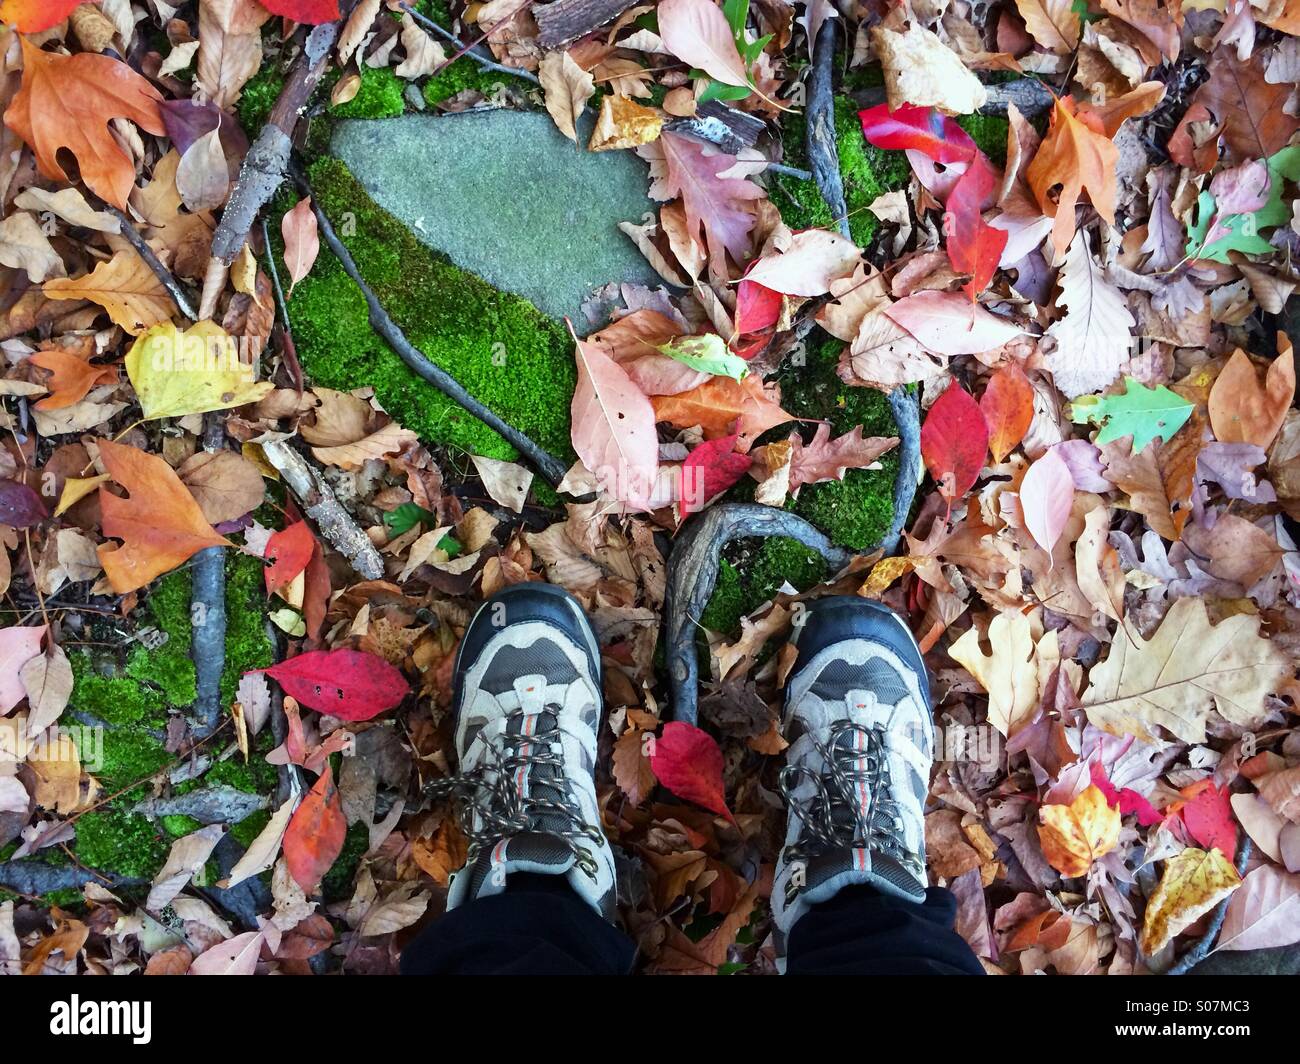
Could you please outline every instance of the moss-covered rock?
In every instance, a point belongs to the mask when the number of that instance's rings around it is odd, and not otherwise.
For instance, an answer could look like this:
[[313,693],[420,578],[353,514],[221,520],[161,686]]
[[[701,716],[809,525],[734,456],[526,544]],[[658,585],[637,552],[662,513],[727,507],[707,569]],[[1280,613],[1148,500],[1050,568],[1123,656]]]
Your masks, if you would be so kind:
[[[362,273],[412,343],[503,418],[556,455],[570,457],[568,410],[576,380],[571,341],[562,327],[522,298],[500,291],[424,246],[399,222],[373,202],[342,163],[323,158],[312,167],[310,177],[319,202],[334,223]],[[371,329],[363,296],[334,257],[323,251],[310,276],[296,288],[288,306],[300,359],[314,383],[338,389],[372,386],[381,405],[399,422],[428,440],[489,457],[512,458],[516,452],[499,436],[419,377]]]
[[[879,150],[865,141],[857,115],[858,109],[851,99],[839,95],[834,101],[837,150],[844,189],[851,238],[860,246],[867,246],[878,227],[878,220],[866,208],[887,191],[907,187],[910,171],[904,152]],[[835,222],[815,182],[782,174],[774,176],[770,188],[770,198],[780,211],[783,219],[792,229],[835,228]],[[788,165],[808,169],[805,141],[806,122],[801,114],[791,114],[783,120],[783,139]]]

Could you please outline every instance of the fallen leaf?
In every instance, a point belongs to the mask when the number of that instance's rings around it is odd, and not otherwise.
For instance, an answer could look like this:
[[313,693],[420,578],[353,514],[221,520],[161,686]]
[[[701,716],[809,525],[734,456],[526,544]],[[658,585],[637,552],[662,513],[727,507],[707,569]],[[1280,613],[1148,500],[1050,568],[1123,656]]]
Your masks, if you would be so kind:
[[291,281],[288,295],[292,295],[294,287],[309,274],[319,254],[320,247],[318,226],[310,197],[304,197],[290,210],[284,214],[281,224],[281,230],[284,243],[284,261],[289,271]]
[[29,711],[27,726],[28,736],[38,735],[57,722],[66,707],[73,688],[74,678],[72,668],[63,649],[53,644],[46,653],[33,656],[20,667],[19,675],[28,699]]
[[577,144],[576,122],[595,90],[595,82],[591,74],[578,65],[568,51],[549,53],[541,60],[538,71],[546,109],[562,134]]
[[1262,950],[1291,945],[1300,940],[1300,875],[1287,872],[1265,863],[1253,869],[1242,880],[1241,889],[1235,892],[1229,900],[1221,930],[1215,943],[1216,950]]
[[1013,323],[992,314],[959,293],[927,290],[903,298],[883,309],[886,315],[913,336],[930,351],[949,356],[981,353],[1000,347],[1021,335],[1023,330]]
[[988,445],[988,429],[979,405],[958,383],[953,382],[931,407],[922,426],[920,439],[921,453],[927,468],[939,487],[940,493],[950,504],[963,496],[974,484],[984,466]]
[[677,796],[734,821],[725,799],[722,777],[723,754],[712,738],[702,730],[684,722],[673,721],[664,725],[662,733],[655,741],[650,753],[650,766],[659,782]]
[[[1086,192],[1092,205],[1107,223],[1113,225],[1116,193],[1116,169],[1119,159],[1119,150],[1101,127],[1101,121],[1091,114],[1075,114],[1071,98],[1066,97],[1055,102],[1048,131],[1024,174],[1042,213],[1055,219],[1052,234],[1057,255],[1065,254],[1075,236],[1075,207],[1081,195]],[[1060,186],[1054,198],[1051,193]]]
[[1047,335],[1055,339],[1056,348],[1047,358],[1056,386],[1069,398],[1104,389],[1120,376],[1121,368],[1130,356],[1131,331],[1135,323],[1118,288],[1105,279],[1100,266],[1090,254],[1084,232],[1080,232],[1073,237],[1058,277],[1061,290],[1056,303],[1067,312],[1049,327]]
[[315,893],[323,877],[341,853],[346,833],[346,824],[339,792],[334,782],[331,768],[327,762],[312,788],[293,813],[282,841],[284,861],[293,879],[305,893]]
[[138,335],[153,326],[169,320],[174,311],[172,300],[160,281],[134,250],[121,250],[111,259],[101,263],[90,273],[78,278],[58,278],[45,282],[42,291],[49,300],[88,300],[103,307],[112,321],[132,335]]
[[578,379],[571,405],[572,434],[574,450],[600,486],[614,498],[636,509],[646,509],[653,499],[659,471],[655,410],[650,401],[634,384],[626,372],[595,343],[576,341]]
[[261,671],[275,679],[287,693],[304,706],[343,720],[365,721],[399,705],[409,692],[409,686],[399,670],[380,657],[365,652],[341,648],[327,651],[321,650],[302,653]]
[[667,50],[690,66],[699,68],[716,81],[735,86],[746,86],[750,83],[748,73],[737,48],[731,27],[721,9],[711,0],[663,0],[656,11],[660,36]]
[[1095,861],[1109,852],[1118,844],[1122,820],[1119,808],[1111,806],[1100,788],[1091,784],[1068,804],[1047,804],[1040,807],[1038,832],[1044,855],[1052,866],[1068,879],[1086,875]]
[[1021,483],[1019,497],[1026,528],[1037,544],[1050,555],[1071,515],[1074,497],[1074,482],[1069,468],[1054,450],[1049,450],[1029,467]]
[[28,694],[20,675],[22,668],[40,653],[42,641],[48,627],[43,624],[35,626],[11,626],[0,629],[0,716],[8,713]]
[[1147,902],[1139,942],[1142,952],[1148,956],[1159,952],[1180,933],[1241,886],[1241,879],[1230,861],[1217,850],[1205,851],[1189,847],[1166,862],[1161,880]]
[[989,449],[995,461],[1001,463],[1024,438],[1033,419],[1033,388],[1018,364],[1012,362],[999,368],[991,376],[979,404],[989,431]]
[[1267,450],[1275,439],[1290,408],[1296,391],[1296,370],[1290,342],[1284,335],[1279,339],[1280,354],[1268,366],[1261,379],[1254,363],[1240,348],[1236,349],[1210,389],[1208,404],[1211,426],[1217,440],[1226,443],[1242,442],[1254,444]]
[[1030,722],[1038,707],[1041,675],[1044,671],[1043,662],[1054,664],[1059,658],[1056,633],[1050,632],[1035,640],[1030,618],[1017,610],[998,612],[988,627],[988,642],[992,653],[986,655],[981,648],[979,631],[974,628],[969,629],[948,649],[949,656],[967,669],[989,695],[988,720],[1003,736],[1011,737]]
[[138,396],[144,421],[232,408],[258,401],[275,389],[270,381],[254,381],[254,367],[241,360],[234,340],[215,322],[208,320],[195,324],[183,332],[169,321],[154,326],[138,337],[124,360],[127,374]]

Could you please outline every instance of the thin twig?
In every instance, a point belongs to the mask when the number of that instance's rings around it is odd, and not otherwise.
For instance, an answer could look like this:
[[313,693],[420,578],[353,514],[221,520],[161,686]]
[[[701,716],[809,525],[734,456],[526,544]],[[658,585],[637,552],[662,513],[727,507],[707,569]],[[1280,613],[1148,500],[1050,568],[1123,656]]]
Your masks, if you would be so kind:
[[[539,78],[530,72],[522,69],[507,66],[496,62],[484,55],[478,45],[472,45],[463,53],[478,63],[483,69],[518,77],[539,86]],[[453,33],[406,4],[402,4],[400,8],[417,22],[452,44],[458,49],[464,49],[463,42]]]
[[301,192],[310,197],[321,237],[367,300],[370,325],[394,350],[410,369],[461,405],[465,410],[497,432],[529,460],[552,486],[559,485],[567,471],[566,465],[470,394],[462,385],[415,347],[384,309],[375,293],[366,282],[350,252],[337,235],[315,196],[307,178],[294,166],[291,173]]
[[165,267],[125,213],[112,204],[103,203],[102,208],[118,220],[122,236],[128,241],[164,287],[182,315],[190,321],[197,321],[198,319],[188,294],[170,271]]

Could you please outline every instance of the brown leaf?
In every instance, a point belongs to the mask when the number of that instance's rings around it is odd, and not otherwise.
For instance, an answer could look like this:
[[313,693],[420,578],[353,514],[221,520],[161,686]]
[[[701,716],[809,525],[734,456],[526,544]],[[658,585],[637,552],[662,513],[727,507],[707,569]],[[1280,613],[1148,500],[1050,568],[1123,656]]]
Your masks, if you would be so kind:
[[174,311],[172,300],[160,281],[134,250],[121,250],[110,260],[99,263],[91,273],[75,279],[63,278],[47,281],[42,289],[46,297],[53,300],[88,300],[104,307],[112,321],[133,335],[138,335],[154,325],[169,320]]
[[187,459],[176,471],[198,503],[205,519],[213,525],[236,520],[256,508],[262,502],[265,488],[262,473],[252,462],[238,454],[224,450],[211,453],[199,452]]
[[1295,365],[1290,339],[1279,333],[1279,355],[1269,364],[1261,379],[1254,363],[1244,351],[1236,349],[1211,388],[1208,405],[1211,424],[1216,439],[1225,443],[1246,442],[1268,449],[1277,435],[1294,398],[1296,387]]

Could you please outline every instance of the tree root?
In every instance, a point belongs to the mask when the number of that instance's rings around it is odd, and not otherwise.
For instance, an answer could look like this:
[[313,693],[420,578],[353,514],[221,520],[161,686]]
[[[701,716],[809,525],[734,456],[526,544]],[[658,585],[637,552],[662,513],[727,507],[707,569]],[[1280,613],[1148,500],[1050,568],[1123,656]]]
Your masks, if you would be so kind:
[[[195,666],[197,695],[194,708],[197,719],[194,735],[199,740],[212,734],[221,723],[223,706],[220,694],[220,683],[225,663],[225,645],[227,628],[225,563],[226,552],[224,547],[208,547],[196,554],[192,567],[191,602],[192,635],[191,656]],[[204,452],[212,453],[221,449],[224,438],[224,424],[219,413],[206,414],[202,444]]]
[[809,76],[806,122],[806,150],[816,184],[828,206],[841,234],[849,238],[848,214],[835,139],[835,126],[833,84],[834,57],[837,39],[837,19],[826,19],[820,27],[814,47],[812,67]]
[[306,177],[295,169],[293,176],[301,191],[311,198],[321,237],[367,300],[370,325],[393,349],[411,370],[461,405],[465,410],[496,431],[524,456],[552,486],[558,486],[567,472],[566,465],[468,393],[462,385],[415,347],[384,309],[375,293],[364,280],[351,254],[337,235],[317,200]]
[[784,510],[753,503],[719,503],[691,518],[676,539],[667,561],[667,591],[664,613],[667,631],[667,659],[674,720],[695,724],[698,716],[698,663],[696,640],[698,620],[714,591],[723,547],[736,538],[782,536],[792,538],[820,554],[834,571],[846,566],[854,553],[832,545],[829,539],[803,518]]
[[20,894],[33,897],[59,890],[82,889],[90,882],[96,882],[108,889],[141,884],[147,881],[120,876],[112,873],[94,872],[79,868],[73,865],[52,865],[33,860],[0,862],[0,888],[5,888]]

